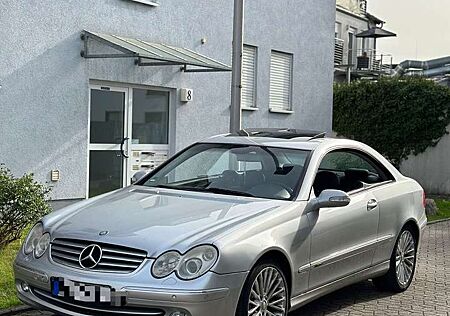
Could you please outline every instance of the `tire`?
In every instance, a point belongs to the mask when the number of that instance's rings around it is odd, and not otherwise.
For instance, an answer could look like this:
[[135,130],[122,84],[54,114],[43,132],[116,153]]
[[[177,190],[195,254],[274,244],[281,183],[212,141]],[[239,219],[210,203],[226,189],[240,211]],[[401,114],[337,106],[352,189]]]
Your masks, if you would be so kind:
[[405,227],[401,232],[397,240],[392,254],[390,260],[390,267],[387,273],[380,277],[372,279],[373,284],[380,290],[399,293],[408,289],[414,277],[416,267],[417,255],[417,239],[411,228]]
[[[265,261],[256,265],[249,274],[241,292],[236,313],[236,316],[253,316],[266,315],[287,316],[289,303],[289,293],[286,278],[281,268],[275,263],[271,261]],[[265,288],[261,288],[258,284],[265,284]],[[269,310],[272,314],[264,313],[265,310]]]

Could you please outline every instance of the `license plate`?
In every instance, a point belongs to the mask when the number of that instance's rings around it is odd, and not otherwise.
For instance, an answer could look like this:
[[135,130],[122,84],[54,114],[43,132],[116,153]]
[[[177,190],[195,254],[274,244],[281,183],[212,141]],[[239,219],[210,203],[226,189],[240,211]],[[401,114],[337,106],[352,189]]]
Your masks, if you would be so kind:
[[117,292],[112,288],[108,286],[93,284],[82,283],[62,278],[57,278],[53,277],[51,280],[51,290],[53,296],[69,299],[79,302],[88,303],[98,303],[107,305],[118,306],[126,305],[126,295],[122,292]]

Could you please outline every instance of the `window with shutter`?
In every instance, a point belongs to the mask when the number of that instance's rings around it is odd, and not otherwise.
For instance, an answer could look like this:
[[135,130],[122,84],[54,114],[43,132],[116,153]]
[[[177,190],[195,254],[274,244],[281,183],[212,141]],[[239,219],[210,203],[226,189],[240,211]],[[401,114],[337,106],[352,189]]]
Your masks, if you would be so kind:
[[242,94],[241,105],[243,109],[247,108],[248,109],[256,108],[256,80],[257,48],[253,46],[244,45],[242,63],[242,87],[241,92]]
[[279,111],[291,111],[292,95],[292,80],[293,58],[292,54],[283,53],[275,51],[272,51],[271,55],[270,74],[270,97],[269,106],[270,110]]

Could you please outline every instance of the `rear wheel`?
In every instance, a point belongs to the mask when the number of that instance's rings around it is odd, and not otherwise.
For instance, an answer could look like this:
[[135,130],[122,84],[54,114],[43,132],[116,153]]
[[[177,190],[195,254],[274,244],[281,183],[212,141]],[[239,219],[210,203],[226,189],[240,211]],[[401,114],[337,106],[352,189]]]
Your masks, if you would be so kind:
[[413,279],[416,266],[417,245],[417,241],[411,229],[407,227],[408,228],[403,229],[397,241],[390,260],[390,269],[386,274],[380,277],[373,279],[373,282],[376,287],[382,290],[397,292],[403,292],[409,287]]
[[288,312],[288,291],[286,279],[282,270],[275,264],[270,262],[269,262],[258,264],[253,270],[252,270],[244,285],[239,301],[236,316],[286,316]]

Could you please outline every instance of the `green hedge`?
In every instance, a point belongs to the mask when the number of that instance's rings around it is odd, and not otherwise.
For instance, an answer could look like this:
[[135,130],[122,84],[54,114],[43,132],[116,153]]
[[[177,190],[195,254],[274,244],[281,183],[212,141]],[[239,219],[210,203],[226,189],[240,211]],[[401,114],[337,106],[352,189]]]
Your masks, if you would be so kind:
[[334,89],[334,108],[333,129],[340,135],[366,143],[376,149],[391,161],[397,168],[402,160],[407,158],[410,154],[418,154],[425,151],[428,147],[436,145],[442,136],[448,133],[446,129],[450,122],[450,89],[423,78],[383,78],[376,82],[370,81],[356,81],[349,84],[335,84]]
[[46,186],[35,181],[32,174],[26,174],[19,178],[14,177],[7,168],[0,164],[0,250],[10,243],[19,239],[22,235],[25,228],[33,224],[42,217],[50,212],[50,207],[46,201],[50,189]]

